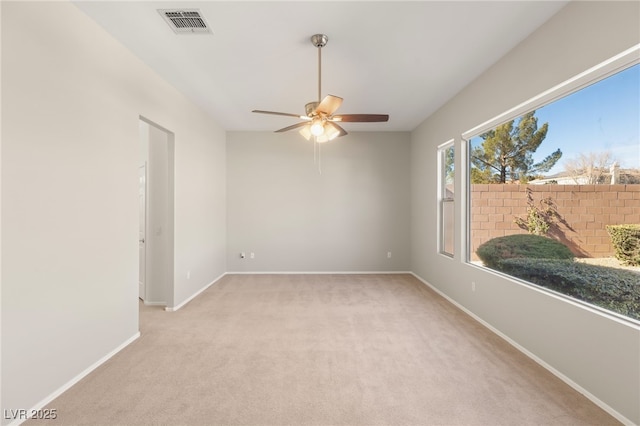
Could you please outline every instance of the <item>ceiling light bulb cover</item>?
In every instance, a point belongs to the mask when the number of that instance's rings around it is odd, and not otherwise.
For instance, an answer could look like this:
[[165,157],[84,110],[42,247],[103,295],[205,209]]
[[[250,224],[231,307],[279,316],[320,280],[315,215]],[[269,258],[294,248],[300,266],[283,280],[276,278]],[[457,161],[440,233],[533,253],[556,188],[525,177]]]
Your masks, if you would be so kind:
[[299,130],[299,134],[301,134],[307,141],[311,140],[312,136],[310,129],[310,125],[306,125]]
[[341,135],[341,133],[340,128],[336,125],[330,122],[329,121],[325,127],[325,134],[327,137],[329,141],[336,139],[337,137]]
[[324,132],[324,127],[322,121],[318,119],[317,119],[312,122],[312,123],[310,127],[310,131],[313,136],[319,136],[323,134]]
[[329,137],[326,135],[324,134],[316,137],[316,142],[319,143],[324,143],[330,141]]

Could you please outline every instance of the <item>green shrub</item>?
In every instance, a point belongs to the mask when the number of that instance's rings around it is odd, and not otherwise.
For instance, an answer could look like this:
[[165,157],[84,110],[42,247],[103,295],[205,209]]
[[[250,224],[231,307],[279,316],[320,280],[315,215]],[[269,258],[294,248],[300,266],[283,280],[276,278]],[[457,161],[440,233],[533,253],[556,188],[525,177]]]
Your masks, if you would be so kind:
[[607,225],[606,229],[609,235],[614,249],[615,257],[624,264],[634,266],[640,266],[640,224],[624,224],[620,225]]
[[635,319],[640,320],[640,274],[627,270],[563,260],[517,259],[506,259],[500,263],[500,270],[511,275],[592,304]]
[[558,220],[560,216],[557,211],[556,205],[551,197],[540,199],[537,206],[534,201],[532,188],[526,188],[527,199],[526,218],[516,217],[513,221],[522,229],[527,230],[529,234],[539,235],[543,236],[548,234],[549,230]]
[[514,235],[499,237],[489,240],[482,244],[477,248],[476,253],[483,262],[485,266],[495,269],[500,269],[500,264],[504,259],[521,258],[550,259],[573,259],[574,255],[565,245],[555,240],[546,237],[530,234],[518,234]]

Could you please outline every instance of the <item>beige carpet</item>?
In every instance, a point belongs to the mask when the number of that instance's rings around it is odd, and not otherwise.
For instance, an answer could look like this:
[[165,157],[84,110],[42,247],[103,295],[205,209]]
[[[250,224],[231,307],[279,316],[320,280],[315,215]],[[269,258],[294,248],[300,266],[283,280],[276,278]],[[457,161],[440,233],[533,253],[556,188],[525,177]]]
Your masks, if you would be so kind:
[[[110,425],[552,425],[604,425],[619,422],[409,275],[228,275],[177,312],[168,313],[157,307],[141,307],[141,337],[48,406],[58,410],[57,425],[93,424]],[[41,419],[26,424],[46,424]]]

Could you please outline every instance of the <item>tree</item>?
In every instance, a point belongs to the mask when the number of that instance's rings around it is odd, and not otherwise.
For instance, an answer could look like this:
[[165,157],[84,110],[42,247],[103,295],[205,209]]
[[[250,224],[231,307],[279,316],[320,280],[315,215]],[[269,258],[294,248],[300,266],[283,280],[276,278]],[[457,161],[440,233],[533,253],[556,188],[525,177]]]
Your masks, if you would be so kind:
[[577,184],[602,184],[608,182],[607,176],[611,175],[611,167],[615,162],[610,151],[580,153],[575,157],[567,160],[564,164],[564,169]]
[[544,123],[539,130],[534,110],[518,118],[517,124],[512,120],[480,135],[484,142],[471,151],[471,162],[473,166],[471,173],[471,183],[506,183],[507,179],[524,183],[537,174],[549,171],[563,155],[559,148],[540,162],[534,164],[533,155],[547,135],[548,123]]
[[453,183],[455,176],[455,153],[454,146],[452,145],[445,149],[444,153],[445,173],[445,179],[446,183]]

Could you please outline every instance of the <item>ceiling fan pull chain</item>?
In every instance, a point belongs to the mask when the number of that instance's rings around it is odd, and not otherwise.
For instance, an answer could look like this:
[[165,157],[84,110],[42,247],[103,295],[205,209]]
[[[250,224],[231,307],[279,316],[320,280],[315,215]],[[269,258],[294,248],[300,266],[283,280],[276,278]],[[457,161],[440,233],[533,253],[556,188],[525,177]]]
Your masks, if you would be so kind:
[[322,174],[321,165],[321,144],[317,141],[317,137],[313,136],[314,154],[314,162],[318,167],[318,171],[320,175]]
[[320,175],[322,175],[321,158],[321,144],[319,143],[317,143],[318,147],[318,170]]

